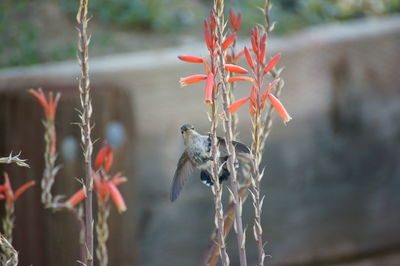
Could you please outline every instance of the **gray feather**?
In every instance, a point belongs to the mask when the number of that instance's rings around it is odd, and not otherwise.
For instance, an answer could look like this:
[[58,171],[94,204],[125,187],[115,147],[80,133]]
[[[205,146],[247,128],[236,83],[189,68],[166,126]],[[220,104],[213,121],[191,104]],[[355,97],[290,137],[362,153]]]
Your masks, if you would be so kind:
[[174,176],[171,190],[170,199],[173,203],[178,197],[183,187],[185,182],[187,179],[192,173],[194,169],[194,167],[188,155],[185,151],[181,156],[178,162],[176,171],[175,172]]
[[[239,142],[235,141],[233,141],[233,144],[235,148],[236,153],[244,153],[249,154],[250,152],[250,150],[248,146]],[[222,137],[216,137],[218,138],[218,142],[221,155],[224,156],[227,154],[228,154],[225,139]]]

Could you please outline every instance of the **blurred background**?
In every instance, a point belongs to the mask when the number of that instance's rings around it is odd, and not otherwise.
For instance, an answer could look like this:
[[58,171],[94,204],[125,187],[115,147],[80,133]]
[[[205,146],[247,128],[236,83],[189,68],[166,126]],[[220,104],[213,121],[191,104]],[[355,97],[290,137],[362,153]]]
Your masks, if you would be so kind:
[[[263,223],[268,265],[400,265],[400,73],[400,0],[282,0],[273,2],[272,17],[278,24],[268,43],[268,56],[281,51],[285,86],[281,96],[293,119],[286,127],[275,117],[273,130],[266,147],[263,164],[267,169],[262,186],[266,197],[264,204]],[[93,17],[88,27],[92,35],[90,50],[90,64],[95,126],[92,139],[100,139],[95,145],[95,153],[106,138],[115,149],[115,161],[111,173],[121,171],[129,180],[120,187],[128,205],[128,211],[119,216],[115,209],[111,210],[109,249],[110,265],[197,265],[206,249],[213,226],[214,209],[211,191],[200,182],[196,171],[186,185],[179,199],[172,204],[169,200],[169,189],[177,161],[183,149],[179,126],[191,122],[202,133],[208,132],[207,108],[203,101],[203,84],[180,88],[178,78],[204,71],[198,65],[183,63],[176,58],[181,54],[207,56],[202,37],[202,22],[209,11],[212,1],[144,0],[90,0],[89,12]],[[25,90],[40,87],[47,91],[60,91],[62,96],[56,123],[58,138],[59,164],[64,165],[54,185],[54,193],[69,196],[81,186],[75,179],[83,176],[79,143],[78,117],[74,108],[79,107],[77,80],[79,69],[76,59],[77,33],[75,19],[78,1],[56,0],[1,0],[0,9],[0,156],[6,156],[12,151],[22,151],[21,157],[29,160],[30,169],[21,169],[11,165],[0,165],[0,170],[9,172],[13,186],[17,187],[31,178],[39,182],[42,174],[44,145],[41,107]],[[21,265],[75,265],[79,255],[77,222],[70,213],[45,211],[40,203],[40,188],[36,186],[21,197],[16,204],[16,227],[14,231],[14,245],[19,252]],[[239,34],[239,46],[247,45],[249,32],[253,24],[264,23],[262,13],[256,8],[264,5],[262,0],[241,1],[225,1],[225,5],[242,13],[243,21]],[[253,236],[251,232],[253,211],[251,201],[244,204],[244,223],[248,226],[247,249],[250,266],[256,261]],[[250,144],[251,138],[248,111],[240,111],[240,141]],[[234,235],[230,234],[228,242],[232,265],[238,265]],[[237,88],[237,98],[247,95],[250,88],[243,85]]]

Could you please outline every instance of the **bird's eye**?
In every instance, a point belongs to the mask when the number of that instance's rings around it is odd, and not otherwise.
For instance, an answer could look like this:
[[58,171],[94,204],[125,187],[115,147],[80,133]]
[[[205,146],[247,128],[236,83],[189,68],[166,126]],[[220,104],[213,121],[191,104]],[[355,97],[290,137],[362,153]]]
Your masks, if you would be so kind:
[[191,130],[194,130],[194,127],[192,127]]
[[181,133],[182,134],[185,132],[182,130]]

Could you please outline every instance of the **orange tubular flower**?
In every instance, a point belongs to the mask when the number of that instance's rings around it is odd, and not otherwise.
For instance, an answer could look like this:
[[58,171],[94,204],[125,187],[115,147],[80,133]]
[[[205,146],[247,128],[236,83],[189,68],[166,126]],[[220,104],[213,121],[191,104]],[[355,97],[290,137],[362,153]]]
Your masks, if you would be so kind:
[[182,87],[187,85],[199,82],[207,79],[207,75],[201,74],[195,74],[197,75],[193,75],[183,78],[180,79],[180,83]]
[[108,182],[108,186],[109,192],[113,201],[117,208],[120,213],[126,211],[127,208],[124,200],[120,192],[116,186],[111,182]]
[[241,13],[238,13],[237,17],[235,17],[235,14],[233,9],[231,8],[229,11],[230,22],[234,30],[237,31],[239,30],[241,23]]
[[266,50],[266,43],[267,35],[268,34],[264,33],[262,38],[260,42],[260,51],[259,60],[260,64],[263,64],[264,62]]
[[83,201],[86,196],[84,190],[82,189],[80,189],[67,200],[65,204],[66,204],[67,208],[72,208],[74,207],[82,201]]
[[239,60],[244,54],[244,50],[242,50],[234,57],[233,62],[233,64],[234,62],[236,65]]
[[234,77],[229,77],[228,79],[228,83],[230,83],[238,81],[244,81],[253,82],[253,79],[251,77],[245,76],[232,76]]
[[230,113],[234,113],[235,112],[243,106],[245,102],[246,103],[249,99],[249,97],[245,97],[243,98],[242,98],[236,101],[230,105],[228,109]]
[[186,55],[182,55],[177,57],[179,58],[179,59],[186,62],[195,63],[203,63],[203,58],[194,56]]
[[[126,206],[123,198],[119,191],[116,187],[117,186],[127,181],[126,177],[121,176],[119,173],[113,176],[110,180],[106,180],[105,178],[101,178],[96,172],[92,171],[94,179],[94,188],[98,197],[99,201],[103,203],[107,202],[110,196],[113,200],[119,211],[122,212],[126,210]],[[68,208],[72,208],[84,200],[85,196],[86,197],[83,189],[80,189],[68,199],[65,204]]]
[[225,50],[233,43],[236,38],[236,33],[233,33],[229,35],[222,44],[222,49]]
[[280,80],[280,78],[277,79],[270,83],[268,87],[264,92],[261,99],[261,107],[259,108],[263,109],[265,104],[265,102],[272,89],[277,85]]
[[247,74],[248,72],[247,70],[242,67],[241,67],[237,65],[229,64],[225,64],[224,68],[226,68],[224,69],[230,72],[241,74]]
[[204,102],[211,105],[213,96],[214,83],[215,83],[214,79],[214,75],[210,72],[208,75],[206,83],[205,91],[205,95]]
[[244,51],[246,58],[247,61],[249,66],[253,69],[254,69],[254,63],[252,57],[248,48],[246,47],[245,46]]
[[8,207],[12,207],[14,203],[19,197],[22,194],[29,188],[35,185],[35,181],[30,181],[24,184],[18,188],[14,195],[13,189],[12,189],[8,174],[5,172],[4,174],[5,182],[3,186],[0,186],[0,193],[2,193],[0,197],[0,199],[5,199]]
[[291,120],[292,119],[291,117],[286,110],[283,105],[274,95],[270,94],[268,94],[268,97],[275,110],[276,110],[284,122],[285,124]]
[[279,54],[276,54],[269,62],[266,66],[264,70],[264,73],[268,73],[279,61],[281,56],[280,52]]
[[96,157],[95,162],[96,169],[98,169],[103,166],[103,170],[108,173],[110,169],[113,161],[113,152],[111,146],[106,142],[104,142],[101,148]]
[[46,120],[54,121],[55,116],[58,103],[60,98],[60,94],[58,93],[57,93],[55,98],[54,99],[53,94],[51,91],[48,95],[48,100],[47,100],[45,95],[41,89],[36,90],[32,89],[31,88],[28,92],[32,94],[38,101],[41,104],[46,116]]

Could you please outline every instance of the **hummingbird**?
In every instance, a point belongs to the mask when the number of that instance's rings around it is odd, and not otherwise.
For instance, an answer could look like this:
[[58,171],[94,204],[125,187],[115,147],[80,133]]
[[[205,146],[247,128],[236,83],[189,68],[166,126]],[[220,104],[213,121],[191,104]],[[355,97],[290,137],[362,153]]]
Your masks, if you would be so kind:
[[[172,202],[177,199],[187,179],[191,175],[195,168],[200,169],[200,178],[203,183],[208,186],[212,186],[214,184],[212,178],[211,134],[203,135],[197,132],[193,126],[189,124],[185,124],[180,128],[184,143],[185,148],[177,164],[177,168],[173,178],[170,199]],[[219,176],[219,181],[221,184],[223,180],[227,180],[230,174],[227,168],[226,163],[228,157],[228,153],[225,139],[221,137],[217,137],[217,156],[222,167]],[[239,142],[233,141],[233,143],[238,159],[241,154],[249,154],[250,150],[248,146]],[[238,168],[238,162],[235,162],[235,167]]]

